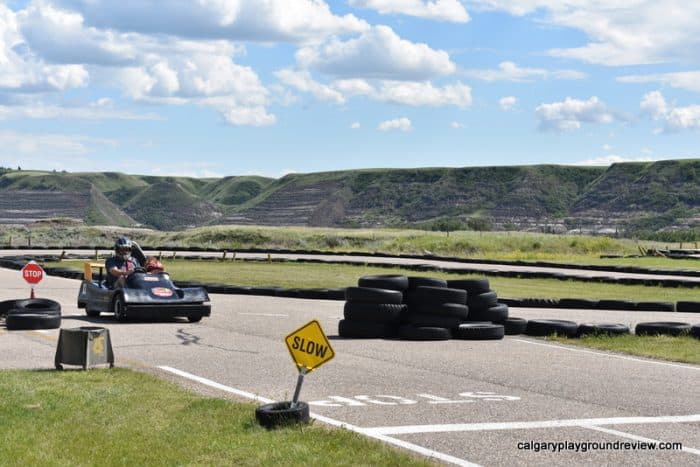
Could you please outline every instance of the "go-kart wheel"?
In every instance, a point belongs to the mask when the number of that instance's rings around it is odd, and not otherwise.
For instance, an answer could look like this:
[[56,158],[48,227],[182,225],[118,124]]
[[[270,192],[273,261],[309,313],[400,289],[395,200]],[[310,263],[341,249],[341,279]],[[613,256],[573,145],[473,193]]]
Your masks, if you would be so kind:
[[85,312],[88,317],[99,317],[100,315],[100,311],[93,310],[86,306],[85,308]]
[[195,323],[201,321],[202,317],[202,315],[191,315],[187,317],[187,318],[190,323]]
[[116,320],[122,322],[126,321],[127,317],[127,311],[123,296],[119,294],[115,296],[113,303],[113,308],[114,316]]

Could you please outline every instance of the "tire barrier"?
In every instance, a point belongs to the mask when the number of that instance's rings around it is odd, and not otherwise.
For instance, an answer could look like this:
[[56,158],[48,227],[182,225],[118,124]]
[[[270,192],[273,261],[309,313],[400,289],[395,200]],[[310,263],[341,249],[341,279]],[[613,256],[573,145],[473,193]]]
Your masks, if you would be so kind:
[[700,339],[700,324],[695,325],[691,326],[690,334],[694,337]]
[[7,309],[4,313],[5,317],[5,325],[8,330],[28,330],[55,329],[60,327],[61,323],[61,308],[59,303],[52,300],[44,299],[26,299],[24,300],[13,300],[2,302],[2,308]]
[[270,429],[298,424],[308,424],[310,420],[310,413],[308,404],[306,402],[298,401],[293,408],[291,401],[282,401],[263,405],[256,408],[255,413],[255,417],[258,423],[265,428]]
[[[700,301],[661,302],[633,302],[625,300],[596,300],[573,298],[550,299],[542,298],[511,298],[499,297],[498,302],[513,307],[594,309],[638,311],[652,311],[700,313]],[[195,281],[174,281],[178,287],[203,287],[212,293],[263,295],[273,295],[282,297],[339,300],[345,300],[345,288],[286,289],[274,286],[267,287],[218,284],[205,284]],[[429,277],[412,277],[408,276],[408,290],[423,286],[464,289],[472,296],[490,292],[487,278],[447,280]],[[55,256],[40,257],[28,256],[26,257],[10,257],[0,258],[0,266],[19,270],[31,259],[41,262],[55,261],[59,258]],[[64,268],[43,268],[47,274],[82,280],[82,271]],[[496,273],[472,270],[462,270],[466,274],[478,273],[482,274],[526,278],[522,272],[504,271]],[[663,286],[658,279],[637,279],[635,283],[651,286]],[[597,282],[620,283],[619,278],[591,277],[585,279]],[[440,268],[430,265],[418,265],[420,270],[437,270],[453,273],[457,270]],[[370,281],[391,277],[401,279],[398,275],[363,276]],[[380,266],[416,269],[406,265],[384,264]],[[700,283],[686,282],[679,285],[686,287],[700,287]],[[390,287],[402,292],[401,285],[397,285],[389,278]],[[678,280],[666,280],[666,286],[679,286]],[[546,265],[543,263],[512,262],[518,265]],[[650,273],[667,274],[669,271],[651,270],[644,270]],[[361,253],[347,253],[348,256],[374,256]],[[620,272],[640,272],[642,268],[627,268],[631,270]],[[357,262],[340,261],[335,263],[357,265]],[[269,250],[249,250],[253,252],[266,252]],[[291,261],[286,259],[273,259],[273,261]],[[694,271],[699,274],[686,274],[700,276],[700,271]],[[538,272],[537,275],[548,274]],[[567,275],[568,278],[579,279]],[[410,257],[400,255],[396,257]],[[286,251],[274,251],[281,253]],[[478,261],[485,263],[489,261]]]
[[578,335],[579,337],[587,335],[606,335],[610,336],[627,334],[631,333],[629,327],[623,324],[615,323],[581,323],[578,328]]
[[644,322],[636,324],[635,331],[635,335],[661,335],[678,336],[691,333],[691,326],[689,323],[679,322]]
[[455,338],[469,340],[483,340],[502,339],[505,334],[505,330],[504,325],[496,324],[489,322],[472,322],[460,324],[453,333]]
[[527,327],[527,320],[523,318],[515,317],[509,317],[501,323],[504,327],[505,335],[516,335],[525,334]]
[[564,320],[542,319],[536,319],[527,321],[526,334],[530,336],[547,336],[553,334],[562,335],[568,337],[577,337],[578,333],[578,324],[572,321]]

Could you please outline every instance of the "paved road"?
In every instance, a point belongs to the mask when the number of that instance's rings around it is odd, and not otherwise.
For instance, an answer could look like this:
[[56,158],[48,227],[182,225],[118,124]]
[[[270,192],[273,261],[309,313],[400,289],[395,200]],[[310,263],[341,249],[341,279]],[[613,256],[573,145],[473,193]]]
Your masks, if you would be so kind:
[[[575,268],[558,268],[501,264],[469,263],[454,261],[402,258],[391,258],[370,256],[320,255],[290,254],[271,253],[269,256],[274,259],[283,259],[292,260],[296,259],[319,260],[330,262],[349,261],[362,264],[430,265],[446,269],[456,269],[467,268],[487,272],[507,271],[520,272],[538,272],[555,273],[573,277],[607,277],[649,279],[681,279],[693,282],[700,282],[700,277],[676,275],[629,273],[613,271],[595,271]],[[33,255],[60,254],[56,251],[38,250],[0,250],[0,256],[27,255]],[[222,258],[222,253],[202,252],[176,252],[177,257],[197,256]],[[269,254],[263,253],[236,253],[236,259],[267,259]],[[66,250],[68,254],[83,255],[95,255],[95,250]],[[157,255],[161,253],[167,258],[174,256],[172,251],[146,251],[146,255]],[[98,250],[100,255],[111,255],[111,250]],[[227,258],[232,259],[232,253],[228,253]]]
[[[312,319],[318,319],[331,340],[337,357],[307,377],[301,395],[321,420],[346,427],[447,463],[466,465],[568,465],[573,464],[616,465],[699,465],[700,453],[700,366],[662,362],[551,344],[534,338],[510,336],[502,341],[470,341],[414,342],[387,340],[354,340],[337,338],[337,324],[342,315],[342,302],[231,295],[212,295],[213,315],[196,324],[183,322],[118,324],[107,317],[89,320],[75,305],[78,281],[47,276],[37,290],[38,296],[59,300],[64,313],[63,328],[97,324],[109,328],[118,365],[144,368],[206,393],[235,398],[258,397],[264,400],[289,400],[293,392],[297,374],[283,341],[284,336]],[[0,368],[52,368],[58,331],[12,332],[0,331]],[[579,321],[609,321],[633,324],[640,321],[669,319],[669,313],[609,311],[532,309],[512,309],[514,316],[572,318]],[[683,451],[599,450],[550,452],[521,449],[529,442],[566,443],[636,443],[647,440],[683,443]],[[27,296],[28,290],[17,271],[0,270],[0,300]],[[700,315],[675,313],[673,319],[700,323]]]

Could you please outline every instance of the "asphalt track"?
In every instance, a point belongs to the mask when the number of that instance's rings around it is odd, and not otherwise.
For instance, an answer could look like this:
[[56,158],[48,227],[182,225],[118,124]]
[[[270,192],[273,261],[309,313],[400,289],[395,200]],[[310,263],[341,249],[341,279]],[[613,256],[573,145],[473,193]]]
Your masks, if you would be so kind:
[[[342,315],[342,302],[239,295],[212,295],[212,316],[196,324],[180,322],[118,324],[109,317],[87,318],[75,303],[79,281],[47,276],[37,288],[37,296],[60,301],[64,313],[63,328],[92,325],[109,328],[118,365],[152,371],[203,393],[235,399],[290,400],[298,375],[283,341],[286,335],[314,318],[322,324],[337,357],[306,377],[300,399],[309,402],[319,421],[339,425],[448,464],[469,465],[699,465],[700,459],[700,366],[657,361],[553,344],[529,337],[509,336],[501,341],[462,341],[422,342],[342,339],[337,337],[337,324]],[[0,336],[0,368],[52,368],[58,331],[1,331]],[[578,321],[635,322],[670,319],[699,323],[699,314],[623,311],[513,308],[510,315],[528,318],[569,318]],[[18,271],[0,269],[0,300],[25,297],[30,293]],[[682,442],[683,450],[641,449],[640,442]],[[546,450],[535,451],[532,442],[549,443]],[[580,443],[598,443],[602,449]]]

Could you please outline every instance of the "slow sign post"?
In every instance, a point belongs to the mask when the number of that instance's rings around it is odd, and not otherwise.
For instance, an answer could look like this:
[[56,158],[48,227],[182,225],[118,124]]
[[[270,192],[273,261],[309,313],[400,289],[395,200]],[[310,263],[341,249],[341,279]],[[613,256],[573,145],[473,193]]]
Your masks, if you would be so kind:
[[292,402],[292,407],[296,405],[299,395],[305,374],[314,370],[334,357],[334,352],[318,321],[313,320],[286,336],[285,342],[292,358],[297,366],[299,374]]
[[21,269],[21,273],[24,280],[30,285],[31,289],[30,298],[34,300],[35,296],[34,287],[43,279],[44,275],[44,271],[39,264],[32,260],[28,263]]

